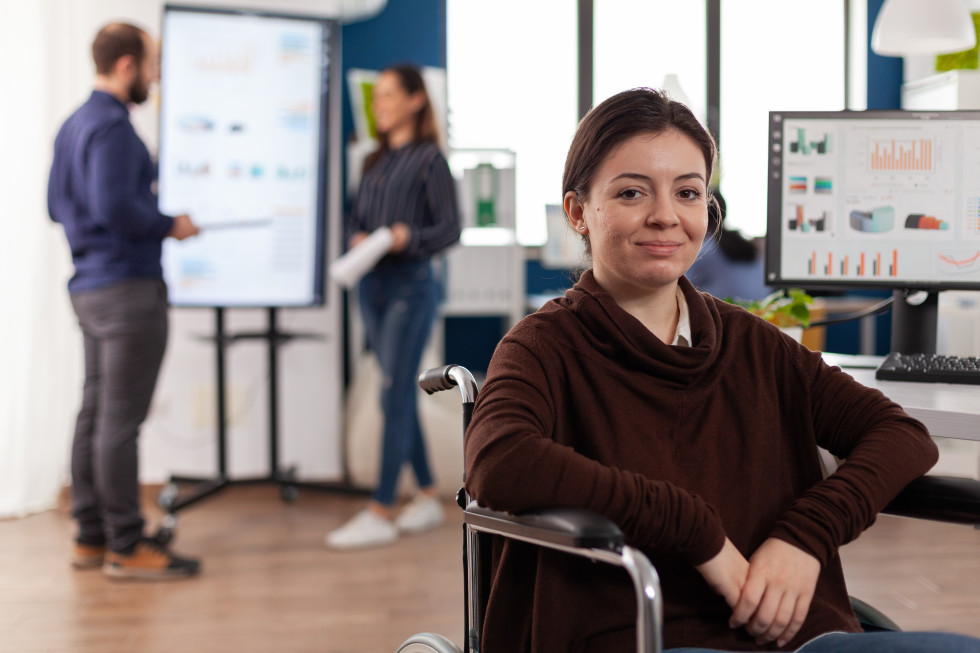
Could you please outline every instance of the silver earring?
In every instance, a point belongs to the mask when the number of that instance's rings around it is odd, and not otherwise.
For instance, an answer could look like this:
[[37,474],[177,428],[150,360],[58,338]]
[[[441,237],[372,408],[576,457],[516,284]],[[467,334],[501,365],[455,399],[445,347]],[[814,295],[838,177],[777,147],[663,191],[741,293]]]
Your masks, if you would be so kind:
[[584,231],[585,227],[586,226],[580,226],[579,225],[578,230],[583,231]]

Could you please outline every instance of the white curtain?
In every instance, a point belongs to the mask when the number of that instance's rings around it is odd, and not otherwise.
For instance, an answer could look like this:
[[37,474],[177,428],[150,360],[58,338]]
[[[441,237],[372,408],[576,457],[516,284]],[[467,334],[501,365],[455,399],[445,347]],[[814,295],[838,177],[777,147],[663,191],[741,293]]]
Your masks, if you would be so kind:
[[68,454],[82,376],[81,343],[65,288],[71,270],[70,257],[61,228],[49,220],[46,209],[46,184],[54,134],[92,79],[78,79],[79,58],[86,53],[74,41],[71,25],[77,5],[69,0],[44,0],[26,3],[3,2],[0,6],[0,154],[0,350],[0,517],[15,517],[50,508],[68,477]]

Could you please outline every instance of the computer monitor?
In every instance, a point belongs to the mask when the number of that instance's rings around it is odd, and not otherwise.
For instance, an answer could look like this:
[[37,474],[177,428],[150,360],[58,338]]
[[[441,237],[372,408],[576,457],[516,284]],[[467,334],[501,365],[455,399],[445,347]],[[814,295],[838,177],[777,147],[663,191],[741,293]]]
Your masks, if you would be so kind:
[[[893,291],[892,351],[934,353],[939,292],[945,290],[980,290],[980,111],[860,111],[820,112],[772,111],[769,118],[769,147],[766,282],[770,286],[829,290],[888,289]],[[916,295],[926,298],[915,304]]]

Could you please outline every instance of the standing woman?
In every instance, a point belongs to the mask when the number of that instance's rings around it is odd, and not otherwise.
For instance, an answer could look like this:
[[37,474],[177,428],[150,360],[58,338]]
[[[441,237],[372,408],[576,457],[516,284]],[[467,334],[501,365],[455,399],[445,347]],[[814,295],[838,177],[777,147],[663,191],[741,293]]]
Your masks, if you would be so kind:
[[[375,85],[372,107],[380,145],[365,161],[364,174],[348,220],[349,246],[353,248],[377,228],[390,227],[394,240],[388,253],[359,284],[359,301],[369,346],[377,355],[383,376],[381,398],[384,426],[378,484],[368,505],[343,526],[325,536],[327,546],[338,550],[393,543],[400,533],[414,533],[434,528],[443,522],[442,508],[435,493],[416,407],[416,377],[422,353],[436,315],[442,287],[432,257],[459,240],[460,220],[453,178],[438,145],[438,131],[431,103],[418,69],[410,66],[396,66],[382,71]],[[411,465],[421,492],[395,518],[395,492],[400,471],[406,462]]]

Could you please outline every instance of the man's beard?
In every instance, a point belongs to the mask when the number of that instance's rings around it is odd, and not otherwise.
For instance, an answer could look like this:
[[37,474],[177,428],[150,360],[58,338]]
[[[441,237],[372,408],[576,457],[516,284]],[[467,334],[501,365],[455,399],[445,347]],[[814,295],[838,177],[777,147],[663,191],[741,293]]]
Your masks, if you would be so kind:
[[137,77],[130,85],[128,91],[130,102],[137,104],[141,104],[147,100],[149,96],[149,85],[144,82],[141,78]]

